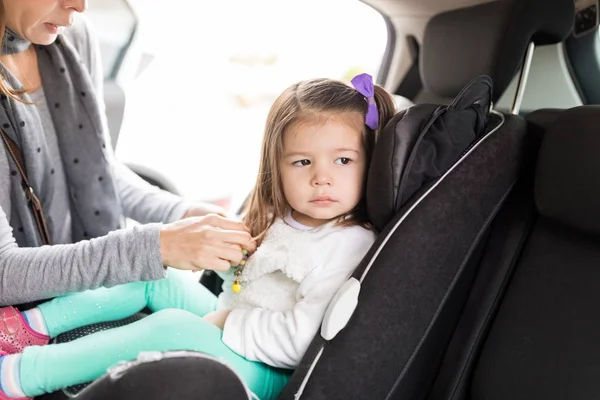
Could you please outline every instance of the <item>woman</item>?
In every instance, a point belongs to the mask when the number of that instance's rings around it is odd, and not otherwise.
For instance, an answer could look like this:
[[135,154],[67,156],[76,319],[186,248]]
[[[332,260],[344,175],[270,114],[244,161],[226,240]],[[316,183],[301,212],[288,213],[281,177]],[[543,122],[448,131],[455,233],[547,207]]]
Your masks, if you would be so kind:
[[[107,287],[130,282],[156,280],[166,277],[165,265],[184,270],[214,269],[225,270],[241,261],[243,248],[253,252],[255,245],[243,224],[209,213],[220,212],[219,208],[204,204],[188,204],[180,198],[150,186],[113,158],[102,97],[102,71],[96,40],[80,15],[87,7],[87,0],[0,0],[0,125],[1,135],[0,150],[0,305],[15,305],[103,286]],[[123,217],[129,217],[146,224],[135,228],[121,229]]]

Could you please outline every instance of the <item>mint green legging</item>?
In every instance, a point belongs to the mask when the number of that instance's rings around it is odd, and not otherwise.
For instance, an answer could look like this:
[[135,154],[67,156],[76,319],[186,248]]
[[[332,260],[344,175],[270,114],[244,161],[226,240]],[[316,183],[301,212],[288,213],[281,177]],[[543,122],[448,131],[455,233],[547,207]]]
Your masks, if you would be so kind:
[[151,315],[129,325],[100,332],[63,344],[27,347],[22,354],[20,370],[22,389],[29,396],[37,396],[76,384],[95,380],[104,374],[108,368],[123,360],[133,360],[143,351],[193,350],[202,352],[218,357],[234,368],[253,392],[262,400],[276,398],[288,380],[291,371],[273,368],[262,363],[250,361],[232,351],[221,342],[222,330],[201,318],[216,308],[216,296],[202,285],[192,280],[180,271],[169,269],[167,279],[150,282],[141,282],[83,292],[54,299],[39,306],[44,318],[51,337],[81,326],[99,322],[117,320],[133,315],[146,307],[154,311]]

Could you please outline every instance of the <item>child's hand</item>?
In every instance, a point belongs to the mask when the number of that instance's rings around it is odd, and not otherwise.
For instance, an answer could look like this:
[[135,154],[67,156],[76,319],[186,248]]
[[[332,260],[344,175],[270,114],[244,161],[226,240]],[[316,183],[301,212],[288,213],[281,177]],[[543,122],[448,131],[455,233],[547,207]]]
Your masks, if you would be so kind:
[[203,318],[207,321],[218,327],[222,330],[224,329],[225,322],[227,318],[231,311],[232,310],[221,310],[217,311],[214,311],[204,316]]

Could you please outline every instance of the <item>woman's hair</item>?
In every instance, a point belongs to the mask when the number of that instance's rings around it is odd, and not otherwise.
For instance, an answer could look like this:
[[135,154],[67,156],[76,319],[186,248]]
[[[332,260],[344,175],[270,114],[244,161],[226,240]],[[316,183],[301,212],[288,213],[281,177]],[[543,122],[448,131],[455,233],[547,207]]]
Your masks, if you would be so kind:
[[[11,88],[6,82],[5,77],[0,74],[0,95],[4,95],[10,98],[14,99],[18,101],[23,101],[19,96],[24,93],[21,91],[15,90]],[[4,1],[0,0],[0,46],[2,45],[5,33],[6,23]]]
[[[288,88],[276,99],[269,112],[266,123],[262,146],[259,170],[255,186],[251,195],[244,221],[250,232],[259,242],[277,218],[282,218],[288,209],[288,204],[284,195],[279,168],[283,146],[283,136],[289,126],[301,118],[330,113],[360,112],[365,119],[368,103],[364,96],[355,89],[340,81],[329,79],[314,79],[297,83]],[[379,116],[378,130],[374,131],[364,124],[364,142],[367,170],[369,165],[377,134],[396,113],[396,106],[390,95],[381,87],[375,86],[375,100]],[[369,226],[366,211],[366,202],[364,194],[355,209],[346,215],[340,217],[339,223],[345,225],[359,224]]]

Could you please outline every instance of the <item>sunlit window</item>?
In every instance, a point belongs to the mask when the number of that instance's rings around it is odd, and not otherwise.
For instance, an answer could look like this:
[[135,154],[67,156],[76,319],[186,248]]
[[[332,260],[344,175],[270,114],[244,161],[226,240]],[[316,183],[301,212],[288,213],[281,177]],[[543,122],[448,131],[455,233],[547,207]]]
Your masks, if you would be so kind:
[[126,86],[127,104],[117,152],[120,158],[128,162],[152,167],[173,181],[183,194],[193,199],[207,200],[245,195],[253,184],[258,164],[260,142],[267,112],[275,97],[288,86],[298,80],[317,77],[330,77],[348,81],[355,73],[366,72],[376,76],[388,40],[384,20],[375,10],[356,0],[236,0],[232,1],[164,0],[137,0],[131,2],[139,17],[139,40],[143,50],[155,58],[139,77]]
[[134,11],[130,6],[128,2],[121,0],[97,0],[89,2],[89,8],[85,16],[90,20],[99,36],[105,79],[111,79],[114,75],[114,73],[120,62],[124,49],[130,40],[136,23]]

